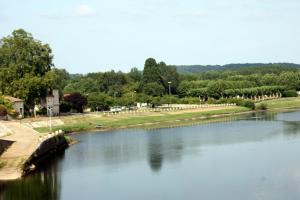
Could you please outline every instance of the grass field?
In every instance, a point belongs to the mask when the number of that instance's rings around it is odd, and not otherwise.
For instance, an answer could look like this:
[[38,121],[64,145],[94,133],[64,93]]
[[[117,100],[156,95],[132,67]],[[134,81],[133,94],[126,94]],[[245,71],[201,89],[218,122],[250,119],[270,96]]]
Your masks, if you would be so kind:
[[[233,115],[239,113],[245,113],[251,111],[250,109],[243,107],[229,107],[224,109],[212,110],[200,110],[196,112],[192,110],[185,113],[179,113],[163,112],[143,114],[131,115],[126,115],[106,116],[94,114],[83,115],[77,116],[69,116],[60,118],[64,123],[64,125],[54,127],[53,130],[58,130],[60,129],[68,133],[73,132],[78,132],[91,130],[95,130],[95,126],[99,124],[103,125],[104,128],[101,130],[107,130],[123,128],[141,127],[167,127],[172,125],[181,124],[187,124],[187,125],[196,121],[207,121],[212,118],[212,119],[216,119],[217,117],[221,117]],[[289,109],[300,109],[300,100],[299,96],[294,98],[285,98],[273,100],[262,101],[267,105],[267,109],[276,111],[280,110]],[[49,131],[48,127],[35,128],[39,132],[44,133]],[[256,103],[256,106],[259,106],[262,102]]]
[[[284,109],[299,109],[300,107],[300,98],[298,97],[294,97],[290,98],[284,98],[272,100],[268,100],[263,102],[264,103],[267,105],[267,109],[269,110]],[[260,104],[261,103],[256,103],[256,106]]]
[[[223,109],[199,112],[183,113],[178,114],[174,113],[166,113],[168,112],[161,113],[157,113],[146,115],[141,115],[131,116],[133,115],[103,117],[102,115],[88,115],[73,117],[67,117],[61,118],[65,125],[54,127],[53,131],[61,129],[67,132],[79,132],[89,130],[93,130],[97,124],[101,124],[106,129],[115,129],[122,128],[156,126],[168,126],[175,123],[189,123],[189,120],[198,120],[205,119],[210,117],[214,117],[228,115],[249,111],[249,108],[239,107],[231,107]],[[44,127],[40,128],[34,129],[42,133],[50,131],[48,127]]]

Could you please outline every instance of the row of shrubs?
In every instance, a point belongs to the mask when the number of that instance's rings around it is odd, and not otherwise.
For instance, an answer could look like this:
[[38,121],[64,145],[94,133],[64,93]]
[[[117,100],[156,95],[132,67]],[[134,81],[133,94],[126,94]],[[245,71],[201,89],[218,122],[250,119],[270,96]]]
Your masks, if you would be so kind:
[[246,107],[251,109],[253,110],[257,109],[258,110],[267,110],[267,104],[262,102],[263,103],[258,104],[258,106],[256,106],[254,102],[250,100],[239,99],[233,98],[223,98],[218,100],[210,99],[208,101],[209,103],[220,104],[224,104],[233,103],[237,105],[238,106]]

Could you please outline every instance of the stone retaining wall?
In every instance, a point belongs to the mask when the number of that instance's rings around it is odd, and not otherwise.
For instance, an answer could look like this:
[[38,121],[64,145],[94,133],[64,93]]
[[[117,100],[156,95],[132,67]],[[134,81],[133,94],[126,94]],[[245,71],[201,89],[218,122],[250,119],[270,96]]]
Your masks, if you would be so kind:
[[38,148],[37,149],[29,158],[25,163],[23,167],[23,173],[24,175],[35,169],[40,163],[54,154],[60,151],[65,149],[69,146],[68,143],[63,134],[58,134],[60,135],[57,135],[41,142]]

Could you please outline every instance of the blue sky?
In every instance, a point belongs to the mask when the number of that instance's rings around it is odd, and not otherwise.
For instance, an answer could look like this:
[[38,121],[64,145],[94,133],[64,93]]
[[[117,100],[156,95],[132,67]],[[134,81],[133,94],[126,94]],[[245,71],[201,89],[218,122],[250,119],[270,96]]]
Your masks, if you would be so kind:
[[0,0],[0,37],[9,35],[14,29],[23,28],[32,33],[34,37],[50,45],[53,51],[55,65],[60,68],[64,68],[73,73],[83,73],[100,71],[115,70],[129,71],[130,67],[137,67],[141,69],[146,58],[154,56],[158,61],[162,60],[169,64],[218,64],[256,62],[291,62],[300,63],[300,0],[160,0],[111,0],[107,1],[99,0],[80,1],[76,0]]

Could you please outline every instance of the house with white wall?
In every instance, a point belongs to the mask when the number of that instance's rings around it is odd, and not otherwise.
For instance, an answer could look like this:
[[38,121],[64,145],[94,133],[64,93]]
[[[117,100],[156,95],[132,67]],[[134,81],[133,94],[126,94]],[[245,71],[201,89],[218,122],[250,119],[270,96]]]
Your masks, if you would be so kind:
[[24,116],[24,100],[20,99],[10,96],[5,96],[5,98],[11,102],[14,109],[18,114]]

